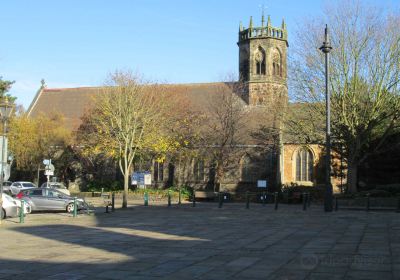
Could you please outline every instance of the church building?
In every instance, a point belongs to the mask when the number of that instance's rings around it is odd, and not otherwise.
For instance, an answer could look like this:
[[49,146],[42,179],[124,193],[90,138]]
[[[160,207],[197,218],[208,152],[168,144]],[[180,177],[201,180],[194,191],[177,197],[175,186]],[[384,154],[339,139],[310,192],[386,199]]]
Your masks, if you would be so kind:
[[[254,128],[263,125],[278,130],[277,140],[270,149],[263,150],[254,139],[244,137],[244,142],[238,148],[237,159],[232,172],[228,172],[219,186],[219,190],[224,191],[235,192],[256,189],[258,180],[267,180],[270,187],[276,187],[282,185],[316,186],[324,183],[320,169],[323,146],[316,144],[302,144],[283,133],[283,124],[279,115],[284,113],[286,106],[293,106],[288,102],[287,69],[288,37],[286,24],[283,20],[280,27],[273,27],[269,15],[266,22],[263,14],[260,26],[255,26],[251,17],[247,28],[240,24],[238,36],[239,68],[239,77],[244,86],[242,92],[237,95],[242,105],[253,114],[248,126]],[[81,118],[90,105],[90,100],[99,93],[99,87],[61,88],[47,88],[44,84],[37,93],[27,112],[30,117],[34,117],[42,113],[49,115],[55,112],[60,113],[65,117],[67,128],[76,131],[81,123]],[[214,190],[212,163],[205,160],[193,159],[180,166],[168,161],[161,163],[154,161],[148,166],[152,173],[153,185],[160,187],[167,185],[179,185],[184,184],[192,186],[200,190]],[[178,84],[173,86],[185,92],[199,110],[204,110],[210,97],[216,94],[223,83],[201,83],[199,84]],[[334,190],[338,190],[339,181],[333,180]],[[272,116],[264,117],[265,112],[273,112]]]

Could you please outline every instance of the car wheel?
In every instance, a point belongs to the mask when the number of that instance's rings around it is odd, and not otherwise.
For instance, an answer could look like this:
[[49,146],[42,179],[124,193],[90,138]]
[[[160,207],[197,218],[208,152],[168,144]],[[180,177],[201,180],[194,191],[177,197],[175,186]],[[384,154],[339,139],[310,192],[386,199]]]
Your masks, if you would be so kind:
[[1,219],[5,219],[6,215],[6,213],[4,209],[1,209]]
[[75,204],[71,203],[67,205],[66,210],[68,213],[72,213],[74,210],[74,205]]

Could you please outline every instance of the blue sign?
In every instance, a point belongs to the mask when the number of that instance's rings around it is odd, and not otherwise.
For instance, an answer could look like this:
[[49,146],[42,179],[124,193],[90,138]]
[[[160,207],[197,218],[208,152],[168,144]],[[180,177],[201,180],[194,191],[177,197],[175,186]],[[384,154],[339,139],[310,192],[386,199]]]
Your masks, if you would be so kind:
[[139,185],[144,186],[145,184],[145,175],[149,175],[150,173],[149,171],[146,171],[142,172],[134,172],[131,177],[131,184],[134,185]]
[[260,188],[266,188],[268,187],[267,180],[258,180],[257,183],[257,187]]

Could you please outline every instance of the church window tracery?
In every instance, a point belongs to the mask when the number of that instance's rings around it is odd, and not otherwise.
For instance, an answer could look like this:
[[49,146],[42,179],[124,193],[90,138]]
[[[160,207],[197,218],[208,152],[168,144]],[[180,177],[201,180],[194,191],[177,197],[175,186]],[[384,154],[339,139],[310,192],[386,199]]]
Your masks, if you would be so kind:
[[273,56],[272,68],[272,72],[273,76],[278,76],[282,77],[282,65],[281,56],[278,50],[275,50]]
[[204,160],[201,160],[199,159],[194,162],[193,172],[194,174],[194,180],[197,182],[204,181]]
[[266,73],[266,57],[265,52],[260,46],[255,54],[256,72],[257,75],[265,75]]
[[252,162],[250,157],[246,154],[242,159],[241,166],[241,177],[242,181],[247,182],[251,182],[255,181],[255,169]]
[[296,169],[296,181],[312,181],[313,177],[313,165],[314,167],[313,155],[311,151],[307,148],[303,146],[296,154],[296,163],[295,161],[296,166],[295,171]]
[[164,172],[164,163],[162,162],[154,161],[153,170],[154,176],[153,176],[155,181],[163,181],[164,177],[163,178]]

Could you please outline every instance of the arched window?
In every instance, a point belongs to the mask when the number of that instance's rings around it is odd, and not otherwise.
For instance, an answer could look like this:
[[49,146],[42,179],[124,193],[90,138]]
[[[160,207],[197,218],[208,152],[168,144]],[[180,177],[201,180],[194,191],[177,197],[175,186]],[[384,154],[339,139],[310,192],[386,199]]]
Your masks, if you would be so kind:
[[241,167],[241,177],[242,181],[247,182],[252,182],[256,180],[255,176],[254,175],[254,169],[252,165],[251,158],[247,155],[245,155],[242,160]]
[[275,50],[273,54],[272,72],[274,76],[282,76],[282,64],[280,52],[277,50]]
[[260,46],[255,54],[256,70],[256,74],[259,75],[265,75],[266,73],[266,57],[265,52]]
[[204,161],[202,160],[196,160],[194,163],[193,174],[194,172],[194,179],[197,183],[198,182],[204,181]]
[[163,181],[164,169],[164,163],[162,162],[154,161],[153,169],[154,181]]
[[313,168],[314,164],[313,160],[313,156],[310,150],[304,147],[297,152],[296,157],[296,181],[312,181],[313,179]]

